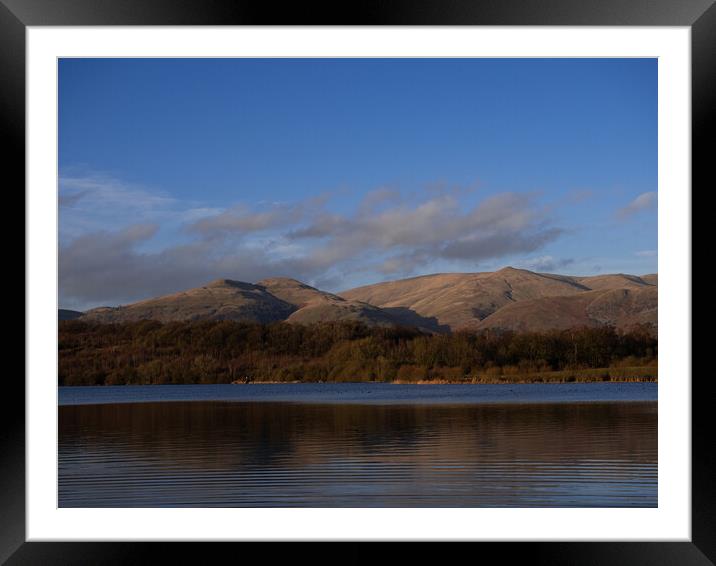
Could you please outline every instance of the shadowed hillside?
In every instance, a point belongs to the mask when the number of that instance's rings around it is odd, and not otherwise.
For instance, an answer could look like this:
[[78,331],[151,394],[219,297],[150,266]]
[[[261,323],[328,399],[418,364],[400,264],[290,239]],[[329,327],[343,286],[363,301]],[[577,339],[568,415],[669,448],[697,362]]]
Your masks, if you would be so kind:
[[647,325],[656,329],[658,321],[657,314],[657,288],[623,288],[596,290],[569,296],[553,297],[517,302],[506,306],[472,327],[477,330],[494,329],[512,330],[519,332],[530,331],[561,330],[582,327],[612,326],[620,330],[627,330],[640,325]]
[[107,323],[152,320],[162,321],[229,320],[239,322],[311,324],[344,321],[361,323],[370,326],[408,326],[430,334],[461,330],[503,329],[523,332],[591,326],[613,326],[623,331],[641,323],[657,331],[657,275],[648,275],[643,277],[621,274],[579,277],[540,273],[507,267],[496,272],[435,274],[369,285],[334,294],[323,291],[291,278],[269,278],[254,284],[226,279],[217,280],[204,286],[119,307],[103,307],[91,310],[81,316],[82,321]]
[[78,318],[84,314],[80,311],[78,311],[67,309],[58,309],[58,321],[69,320],[73,320]]
[[383,308],[403,307],[423,316],[435,317],[439,323],[449,326],[452,330],[498,328],[521,331],[536,331],[584,326],[614,325],[619,328],[627,328],[637,323],[651,324],[656,330],[657,318],[657,297],[656,276],[649,276],[650,282],[636,276],[619,274],[588,277],[574,277],[539,273],[508,267],[492,273],[455,274],[440,274],[387,282],[357,288],[342,292],[341,296],[365,301]]
[[150,319],[165,322],[191,320],[238,320],[250,322],[268,323],[284,320],[295,310],[295,306],[282,300],[268,292],[263,287],[229,279],[218,279],[204,286],[178,293],[114,308],[104,307],[87,311],[81,318],[88,321],[109,322],[124,322]]
[[262,287],[275,296],[297,308],[286,320],[290,323],[303,324],[337,321],[351,321],[358,322],[371,326],[391,326],[402,325],[419,327],[427,331],[433,331],[438,330],[434,322],[418,316],[413,317],[409,320],[399,313],[377,307],[362,301],[346,299],[333,294],[322,291],[291,278],[272,278],[259,281],[256,285]]

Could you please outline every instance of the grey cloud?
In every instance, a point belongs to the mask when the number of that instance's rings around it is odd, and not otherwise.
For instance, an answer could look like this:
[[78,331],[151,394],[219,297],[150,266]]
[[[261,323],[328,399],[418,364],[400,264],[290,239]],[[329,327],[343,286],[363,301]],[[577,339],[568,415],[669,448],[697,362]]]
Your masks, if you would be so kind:
[[117,232],[99,232],[80,237],[61,247],[59,257],[59,282],[61,305],[82,310],[92,306],[121,304],[179,291],[203,284],[213,279],[226,277],[246,281],[256,281],[263,278],[286,275],[306,279],[322,272],[290,260],[279,259],[271,260],[262,251],[246,247],[218,247],[209,240],[201,240],[151,253],[143,252],[138,248],[155,234],[156,226],[137,225]]
[[346,218],[336,214],[323,213],[316,216],[313,220],[310,225],[290,231],[287,235],[289,239],[321,238],[335,234],[346,224]]
[[520,266],[533,271],[544,272],[555,272],[562,268],[574,263],[574,258],[565,258],[559,259],[549,255],[544,256],[533,258],[529,258],[519,263]]
[[92,231],[62,244],[60,251],[60,291],[65,306],[95,304],[116,304],[183,290],[223,276],[252,282],[268,276],[288,276],[307,281],[329,282],[335,288],[353,273],[405,274],[428,268],[433,261],[476,262],[516,254],[532,253],[562,235],[562,229],[554,226],[547,211],[529,194],[506,193],[490,197],[471,208],[465,208],[455,192],[444,192],[422,200],[407,201],[386,189],[369,196],[353,215],[325,211],[325,199],[312,199],[293,204],[275,203],[256,209],[241,205],[219,211],[199,208],[196,216],[186,215],[185,233],[191,236],[191,242],[152,252],[143,251],[157,229],[156,224],[146,223],[115,231]]
[[[85,235],[74,240],[71,246],[62,248],[64,259],[72,259],[81,253],[85,253],[96,261],[101,262],[111,261],[112,258],[124,254],[129,253],[140,243],[147,240],[156,234],[158,227],[152,224],[137,224],[116,232],[102,232]],[[104,257],[97,252],[107,252]]]
[[89,190],[82,190],[78,191],[69,193],[65,192],[60,193],[58,197],[58,203],[60,207],[68,207],[72,206],[88,194],[89,194]]
[[645,192],[636,197],[636,198],[623,208],[618,209],[616,214],[619,219],[627,219],[644,210],[652,209],[657,203],[657,192]]
[[320,277],[311,281],[310,284],[315,287],[322,290],[329,290],[338,289],[344,280],[344,275],[340,275],[336,276]]
[[144,278],[151,275],[152,266],[142,254],[137,253],[136,247],[153,236],[156,231],[156,226],[146,225],[136,225],[117,232],[99,232],[78,237],[69,244],[59,247],[59,282],[62,298],[68,300],[101,300],[111,297],[135,297],[131,290],[139,284],[145,284]]
[[377,266],[377,271],[385,275],[394,275],[399,274],[406,275],[411,274],[420,266],[425,264],[429,259],[429,254],[422,250],[418,250],[412,253],[388,258]]
[[483,235],[479,234],[471,237],[457,240],[446,245],[442,251],[442,257],[457,259],[483,260],[496,258],[505,255],[535,251],[558,238],[564,231],[558,228],[547,228],[543,229],[528,229],[523,232],[517,231],[504,231]]
[[488,198],[471,210],[462,211],[458,200],[451,193],[411,206],[404,204],[374,215],[320,218],[294,237],[319,233],[326,241],[312,251],[311,258],[315,265],[328,265],[332,262],[378,254],[392,253],[378,265],[377,269],[384,273],[408,272],[421,263],[436,259],[468,260],[477,261],[518,253],[530,253],[559,237],[564,232],[559,228],[550,226],[546,212],[536,205],[534,195],[507,193]]
[[267,210],[259,211],[253,210],[244,205],[238,205],[218,214],[205,217],[190,225],[188,231],[200,234],[204,237],[213,237],[225,235],[241,235],[294,224],[302,218],[304,212],[301,206],[285,205],[280,204],[271,207]]
[[533,222],[539,214],[534,205],[534,196],[529,194],[505,193],[488,198],[475,208],[469,216],[471,225],[484,229],[507,230],[519,230]]
[[368,192],[361,203],[359,209],[359,215],[374,213],[382,205],[399,203],[401,200],[401,193],[397,190],[385,187]]
[[60,194],[76,195],[80,193],[95,205],[111,206],[115,208],[143,210],[162,208],[176,204],[176,200],[162,193],[148,190],[144,187],[123,182],[108,176],[98,175],[87,175],[89,176],[75,177],[61,176],[59,180]]
[[185,218],[198,218],[209,213],[207,209],[194,208],[192,203],[181,202],[161,192],[150,190],[142,186],[126,183],[108,176],[94,174],[83,176],[61,176],[59,180],[60,230],[60,238],[63,243],[89,233],[107,230],[120,230],[127,225],[140,222],[161,224],[163,228],[172,223],[177,224],[185,222]]
[[244,204],[239,204],[215,214],[209,214],[190,224],[186,228],[187,232],[197,234],[205,238],[240,236],[257,232],[277,229],[290,231],[306,217],[314,217],[320,213],[331,195],[323,194],[297,203],[275,202],[262,201],[266,205],[259,208],[252,208]]

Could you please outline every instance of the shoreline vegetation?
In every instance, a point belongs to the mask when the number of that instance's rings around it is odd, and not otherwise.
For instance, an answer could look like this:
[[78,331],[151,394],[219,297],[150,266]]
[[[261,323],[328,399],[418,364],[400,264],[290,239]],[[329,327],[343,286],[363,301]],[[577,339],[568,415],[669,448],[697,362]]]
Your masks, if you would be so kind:
[[[452,380],[440,379],[405,380],[397,379],[385,382],[392,384],[442,385],[447,384],[494,384],[539,383],[585,383],[608,382],[618,383],[641,382],[658,382],[658,368],[654,366],[643,366],[645,367],[611,368],[597,368],[585,370],[572,370],[530,374],[516,374],[502,375],[498,377],[476,376],[467,376],[463,379]],[[269,380],[257,381],[248,381],[234,380],[231,384],[242,385],[263,384],[302,383],[307,382],[302,380],[284,381]],[[342,381],[358,383],[368,382],[369,380],[354,379]],[[331,383],[331,381],[319,381],[316,383]]]
[[370,327],[354,322],[336,322],[301,325],[282,323],[264,324],[227,321],[195,321],[163,323],[151,320],[109,324],[71,320],[59,322],[59,385],[120,385],[244,383],[369,382],[436,384],[462,383],[658,382],[658,343],[650,327],[636,327],[627,332],[619,332],[608,326],[533,333],[459,331],[449,334],[425,334],[415,329],[395,327]]

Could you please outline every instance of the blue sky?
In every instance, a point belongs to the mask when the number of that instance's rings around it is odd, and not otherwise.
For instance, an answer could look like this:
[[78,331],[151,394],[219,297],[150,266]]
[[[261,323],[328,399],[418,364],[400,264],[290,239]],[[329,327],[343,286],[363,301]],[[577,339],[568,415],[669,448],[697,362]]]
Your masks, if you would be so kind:
[[65,59],[59,61],[60,304],[70,309],[119,304],[195,286],[220,276],[250,281],[277,275],[291,276],[332,291],[388,279],[445,271],[488,271],[507,265],[542,271],[582,275],[617,272],[640,274],[657,272],[657,61],[650,59]]

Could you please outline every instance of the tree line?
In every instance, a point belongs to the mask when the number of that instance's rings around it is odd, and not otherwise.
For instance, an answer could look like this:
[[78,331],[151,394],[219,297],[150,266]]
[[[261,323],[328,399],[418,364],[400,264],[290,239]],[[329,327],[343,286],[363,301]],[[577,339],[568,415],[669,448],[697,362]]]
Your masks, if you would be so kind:
[[225,321],[169,322],[147,321],[107,324],[72,320],[59,322],[59,357],[58,380],[61,385],[178,384],[265,381],[407,381],[440,380],[462,382],[522,379],[526,376],[548,376],[550,372],[567,372],[590,375],[588,369],[631,366],[656,366],[658,341],[646,327],[638,327],[624,334],[608,327],[529,333],[460,331],[449,334],[426,335],[415,329],[395,327],[370,327],[354,322],[331,322],[304,326],[285,323],[260,324]]

